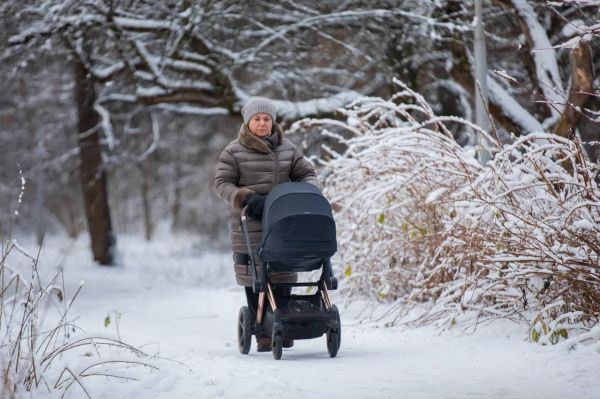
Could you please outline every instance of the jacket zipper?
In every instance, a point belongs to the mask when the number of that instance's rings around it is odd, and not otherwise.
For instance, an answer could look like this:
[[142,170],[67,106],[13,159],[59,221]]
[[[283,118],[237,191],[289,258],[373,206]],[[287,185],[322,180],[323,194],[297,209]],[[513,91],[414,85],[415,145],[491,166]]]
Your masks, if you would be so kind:
[[279,167],[277,147],[273,148],[275,165],[274,186],[278,184],[278,171]]

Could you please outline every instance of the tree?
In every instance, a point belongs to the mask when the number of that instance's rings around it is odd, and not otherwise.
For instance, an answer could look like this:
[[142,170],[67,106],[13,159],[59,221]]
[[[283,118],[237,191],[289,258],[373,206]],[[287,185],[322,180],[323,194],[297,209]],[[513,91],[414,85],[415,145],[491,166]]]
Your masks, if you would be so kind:
[[[193,3],[185,1],[154,2],[150,1],[128,2],[91,2],[38,0],[26,3],[10,2],[3,6],[3,15],[12,17],[8,39],[11,54],[37,53],[42,46],[55,46],[65,52],[75,65],[76,102],[79,110],[79,153],[86,214],[95,259],[110,264],[110,244],[113,240],[106,186],[106,169],[125,162],[141,162],[146,156],[132,157],[119,146],[129,121],[121,122],[114,116],[124,112],[132,118],[150,113],[140,111],[139,106],[203,115],[217,115],[235,111],[253,91],[285,99],[278,102],[285,119],[330,111],[359,95],[354,88],[367,87],[367,93],[381,85],[381,81],[369,79],[366,75],[360,79],[347,79],[358,71],[364,73],[364,66],[351,63],[353,55],[364,52],[340,42],[340,21],[362,19],[364,11],[357,13],[336,12],[324,18],[313,18],[317,14],[334,9],[335,3],[321,4],[318,8],[298,7],[292,3],[284,5],[262,4],[257,11],[252,5],[222,1]],[[324,42],[329,44],[328,50],[339,53],[338,63],[348,62],[346,68],[333,67],[309,52],[302,52],[302,46],[321,46]],[[256,73],[276,71],[276,78],[270,83]],[[332,34],[320,32],[322,26],[331,26]],[[283,21],[273,8],[288,16]],[[295,46],[289,47],[288,33]],[[282,35],[273,35],[277,29]]]
[[103,265],[111,265],[114,261],[114,247],[115,243],[108,202],[106,174],[102,167],[102,159],[99,126],[99,116],[94,107],[96,99],[94,81],[81,61],[75,58],[74,65],[75,96],[78,109],[78,140],[80,152],[81,165],[80,172],[84,203],[94,260]]

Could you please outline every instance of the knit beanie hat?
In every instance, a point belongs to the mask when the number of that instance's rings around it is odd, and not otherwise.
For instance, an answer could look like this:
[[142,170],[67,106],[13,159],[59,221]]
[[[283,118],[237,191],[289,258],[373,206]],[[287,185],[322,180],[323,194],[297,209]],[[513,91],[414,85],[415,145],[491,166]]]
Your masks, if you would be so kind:
[[243,117],[244,123],[248,123],[254,115],[260,113],[264,113],[268,114],[272,119],[275,123],[277,109],[273,103],[268,99],[263,97],[252,97],[244,106],[241,111]]

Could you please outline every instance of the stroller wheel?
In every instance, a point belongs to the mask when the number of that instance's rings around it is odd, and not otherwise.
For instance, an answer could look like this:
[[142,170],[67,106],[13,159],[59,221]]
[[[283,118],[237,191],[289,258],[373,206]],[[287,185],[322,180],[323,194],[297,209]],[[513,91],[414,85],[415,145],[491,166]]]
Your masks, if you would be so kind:
[[327,333],[327,346],[329,355],[333,358],[337,355],[339,348],[339,333],[336,331],[332,330]]
[[336,314],[336,318],[339,326],[338,329],[338,348],[341,347],[341,322],[339,313],[338,309],[336,305],[332,305],[332,311]]
[[278,332],[273,335],[272,340],[272,350],[273,358],[276,360],[280,360],[282,356],[283,339],[282,334],[281,332]]
[[338,308],[334,304],[331,309],[335,314],[337,323],[337,327],[335,324],[328,328],[326,336],[328,353],[332,358],[336,357],[341,344],[341,326]]
[[237,336],[238,344],[238,348],[241,354],[248,354],[250,350],[251,343],[252,337],[252,316],[249,307],[245,306],[240,309],[239,313],[238,322]]

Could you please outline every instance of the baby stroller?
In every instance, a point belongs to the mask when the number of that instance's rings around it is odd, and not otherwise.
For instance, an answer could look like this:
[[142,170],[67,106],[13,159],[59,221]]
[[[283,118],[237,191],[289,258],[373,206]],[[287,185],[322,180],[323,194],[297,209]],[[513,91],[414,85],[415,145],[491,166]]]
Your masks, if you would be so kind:
[[[254,254],[248,237],[246,207],[242,211],[241,219],[253,275],[253,291],[259,294],[257,315],[253,315],[246,305],[240,309],[238,321],[238,346],[241,354],[248,354],[253,335],[268,335],[271,339],[273,356],[277,361],[282,357],[283,340],[313,339],[326,334],[328,354],[333,358],[337,355],[341,340],[340,316],[337,307],[331,303],[327,290],[337,290],[337,280],[333,275],[330,258],[337,251],[336,232],[331,206],[318,188],[309,183],[292,182],[276,185],[266,198],[262,221],[263,237]],[[323,268],[317,282],[273,283],[270,278],[271,272],[307,272]],[[278,287],[314,287],[318,288],[316,293],[304,295],[274,295]],[[263,267],[258,268],[254,256],[259,258]]]

